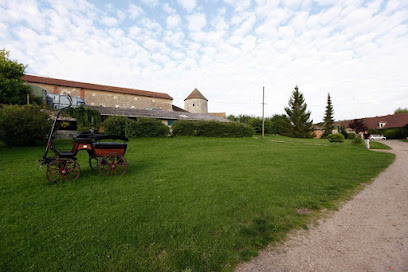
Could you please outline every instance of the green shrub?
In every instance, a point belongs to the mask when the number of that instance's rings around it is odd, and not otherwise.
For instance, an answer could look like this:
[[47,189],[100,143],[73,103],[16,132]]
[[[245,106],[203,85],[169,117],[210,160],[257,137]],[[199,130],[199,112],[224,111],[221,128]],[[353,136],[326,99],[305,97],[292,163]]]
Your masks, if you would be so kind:
[[196,131],[198,122],[196,121],[178,120],[179,121],[175,121],[172,125],[173,135],[182,136],[195,136]]
[[39,106],[27,105],[23,106],[12,105],[8,106],[4,106],[0,111],[0,139],[8,145],[17,146],[23,146],[34,145],[37,141],[41,141],[45,140],[50,130],[51,122],[47,113],[43,112]]
[[329,134],[328,138],[330,142],[337,142],[341,143],[344,142],[345,138],[343,134],[339,133],[335,133],[337,134]]
[[384,133],[383,135],[388,139],[395,139],[397,138],[398,130],[396,129],[387,129]]
[[112,117],[108,117],[102,124],[103,129],[104,127],[104,133],[109,134],[111,134],[121,136],[126,136],[126,128],[130,122],[134,122],[134,121],[126,117],[120,116],[110,116]]
[[89,107],[85,107],[81,106],[74,108],[70,108],[68,109],[68,113],[69,115],[77,120],[77,130],[82,131],[86,131],[92,128],[97,130],[100,126],[101,120],[100,112],[96,110]]
[[343,129],[342,127],[340,133],[345,137],[343,138],[348,139],[348,134],[344,128]]
[[353,144],[361,144],[363,141],[361,137],[357,135],[356,135],[354,139],[353,140]]
[[381,129],[369,130],[370,135],[371,134],[379,134],[383,135],[388,139],[406,139],[404,138],[408,137],[408,125],[404,126],[406,127],[396,128]]
[[[262,119],[260,118],[254,118],[249,121],[249,125],[254,128],[255,133],[258,134],[262,134]],[[274,123],[269,119],[265,119],[264,126],[264,130],[265,134],[271,134],[273,133],[273,129]]]
[[159,120],[150,118],[140,118],[136,121],[130,120],[127,124],[125,133],[127,137],[131,138],[152,137],[166,137],[169,133],[169,127],[164,124]]
[[154,119],[150,118],[140,118],[136,121],[133,120],[126,117],[118,116],[114,116],[112,117],[108,117],[102,124],[104,129],[104,133],[109,134],[124,136],[130,138],[153,137],[166,137],[169,133],[169,128],[159,120]]
[[178,136],[193,136],[216,137],[251,137],[254,133],[254,129],[245,125],[233,122],[227,123],[220,122],[216,121],[189,121],[179,120],[174,122],[172,126],[173,131],[173,135]]
[[349,133],[347,139],[354,140],[356,138],[356,134],[352,132],[353,133]]

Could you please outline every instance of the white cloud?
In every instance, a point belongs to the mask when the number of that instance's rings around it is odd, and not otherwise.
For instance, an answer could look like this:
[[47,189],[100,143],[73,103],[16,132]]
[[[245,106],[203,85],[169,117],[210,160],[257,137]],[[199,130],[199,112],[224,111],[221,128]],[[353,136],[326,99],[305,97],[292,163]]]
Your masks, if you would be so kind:
[[101,20],[101,22],[107,26],[114,26],[118,24],[118,22],[116,18],[112,17],[103,17]]
[[223,0],[227,3],[231,5],[238,11],[242,11],[247,9],[251,6],[252,0]]
[[142,0],[140,1],[149,6],[157,6],[159,4],[159,0]]
[[171,14],[177,13],[175,12],[177,11],[168,4],[170,3],[164,3],[163,6],[163,10],[168,13]]
[[133,18],[133,19],[138,17],[143,14],[143,9],[140,7],[134,4],[130,4],[128,10],[129,13],[131,18]]
[[196,6],[197,5],[196,0],[177,0],[180,5],[185,9],[188,11],[192,11]]
[[[405,107],[408,102],[408,81],[403,68],[408,62],[408,26],[405,21],[408,16],[407,1],[388,1],[384,11],[380,0],[375,0],[363,5],[358,1],[338,0],[318,0],[325,7],[313,15],[309,14],[310,1],[291,1],[282,6],[279,1],[260,0],[250,1],[225,0],[229,4],[217,6],[216,12],[210,13],[204,8],[191,5],[185,7],[188,15],[167,3],[160,4],[160,19],[131,3],[125,14],[112,3],[110,11],[93,5],[85,0],[38,2],[33,0],[11,1],[0,0],[0,44],[11,52],[13,58],[29,65],[29,73],[88,82],[167,92],[175,98],[174,103],[182,107],[183,100],[193,88],[198,87],[209,100],[210,111],[226,111],[230,113],[260,114],[260,103],[262,86],[266,86],[267,100],[266,114],[282,113],[293,87],[298,83],[316,122],[322,119],[328,91],[332,94],[336,119],[353,118],[391,113],[397,107]],[[144,0],[144,4],[151,6],[158,5],[158,1]],[[133,19],[127,25],[126,16]]]
[[245,35],[253,29],[254,25],[256,22],[256,18],[254,14],[253,14],[249,16],[248,17],[239,27],[235,32],[234,35],[238,35],[243,36]]
[[195,13],[195,14],[187,16],[188,26],[188,27],[190,30],[191,31],[199,31],[206,26],[207,22],[206,17],[204,14],[200,13]]
[[171,15],[167,17],[166,21],[168,29],[169,28],[173,28],[179,26],[181,22],[180,15],[179,17],[176,13],[175,15]]

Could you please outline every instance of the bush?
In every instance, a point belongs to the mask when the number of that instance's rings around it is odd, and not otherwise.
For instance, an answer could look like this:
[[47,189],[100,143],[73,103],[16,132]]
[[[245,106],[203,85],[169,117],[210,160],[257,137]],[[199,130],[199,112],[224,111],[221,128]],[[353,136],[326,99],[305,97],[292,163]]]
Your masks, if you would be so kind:
[[356,135],[354,139],[353,140],[353,144],[361,144],[363,141],[361,137]]
[[126,117],[120,116],[110,116],[112,117],[108,117],[102,124],[103,129],[104,127],[104,133],[109,134],[111,134],[121,136],[126,136],[126,128],[130,122],[134,121]]
[[77,120],[77,130],[82,131],[86,131],[92,128],[93,129],[97,130],[100,126],[101,120],[100,112],[96,110],[89,107],[85,107],[81,105],[81,106],[74,108],[70,108],[68,109],[68,113],[69,115]]
[[45,140],[51,127],[51,122],[47,113],[41,111],[40,106],[27,105],[23,106],[11,105],[9,106],[4,106],[0,111],[0,139],[8,145],[17,146],[23,146],[34,145],[36,142]]
[[[249,125],[254,128],[256,134],[262,134],[262,119],[260,118],[254,118],[249,121]],[[273,122],[269,119],[265,119],[264,126],[264,130],[265,134],[272,134],[273,128]]]
[[387,129],[384,133],[383,135],[388,139],[395,139],[397,138],[398,130],[396,129]]
[[344,137],[346,139],[348,139],[348,134],[344,128],[342,128],[340,132]]
[[172,125],[173,135],[182,136],[195,136],[198,122],[196,121],[178,120],[179,121],[175,121]]
[[169,133],[169,128],[159,120],[150,118],[140,118],[136,121],[133,120],[126,117],[118,116],[114,116],[112,117],[108,117],[102,124],[105,134],[111,134],[116,135],[125,136],[129,138],[154,137],[166,137]]
[[169,127],[164,124],[159,120],[150,118],[140,118],[136,121],[130,120],[127,124],[125,133],[127,137],[131,138],[152,137],[166,137],[169,133]]
[[229,123],[226,123],[214,121],[189,121],[179,120],[174,122],[172,126],[173,130],[173,135],[178,136],[193,136],[216,137],[251,137],[254,133],[254,129],[245,125],[233,122]]
[[329,134],[328,138],[330,142],[336,142],[343,143],[345,139],[344,135],[340,133],[335,133],[337,134]]
[[355,133],[349,133],[347,139],[353,140],[357,137]]

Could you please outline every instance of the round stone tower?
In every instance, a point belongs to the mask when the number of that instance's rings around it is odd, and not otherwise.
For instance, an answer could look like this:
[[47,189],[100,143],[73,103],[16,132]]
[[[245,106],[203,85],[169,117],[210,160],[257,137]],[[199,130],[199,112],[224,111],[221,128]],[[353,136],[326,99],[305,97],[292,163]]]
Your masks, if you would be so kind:
[[194,89],[190,95],[184,100],[185,104],[184,109],[189,112],[194,113],[208,113],[208,100],[197,90],[199,89]]

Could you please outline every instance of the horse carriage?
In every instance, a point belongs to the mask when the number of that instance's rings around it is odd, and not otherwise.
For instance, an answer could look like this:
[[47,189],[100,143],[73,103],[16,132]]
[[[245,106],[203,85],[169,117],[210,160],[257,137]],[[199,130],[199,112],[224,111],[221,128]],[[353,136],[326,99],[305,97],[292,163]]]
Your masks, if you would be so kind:
[[[40,161],[41,165],[47,165],[46,176],[47,180],[52,184],[59,182],[76,180],[80,175],[80,168],[76,157],[79,151],[86,150],[89,156],[89,164],[92,170],[98,170],[102,176],[125,175],[127,168],[127,162],[124,156],[128,145],[125,142],[129,140],[125,137],[113,135],[97,134],[92,130],[81,132],[73,136],[73,144],[72,149],[68,151],[59,149],[56,145],[55,140],[55,133],[57,129],[58,118],[61,112],[71,107],[72,103],[71,97],[69,97],[70,105],[59,110],[53,123],[49,136],[45,153]],[[48,157],[49,150],[54,151],[54,156]],[[106,140],[114,140],[107,143]],[[118,139],[122,142],[117,142]]]

